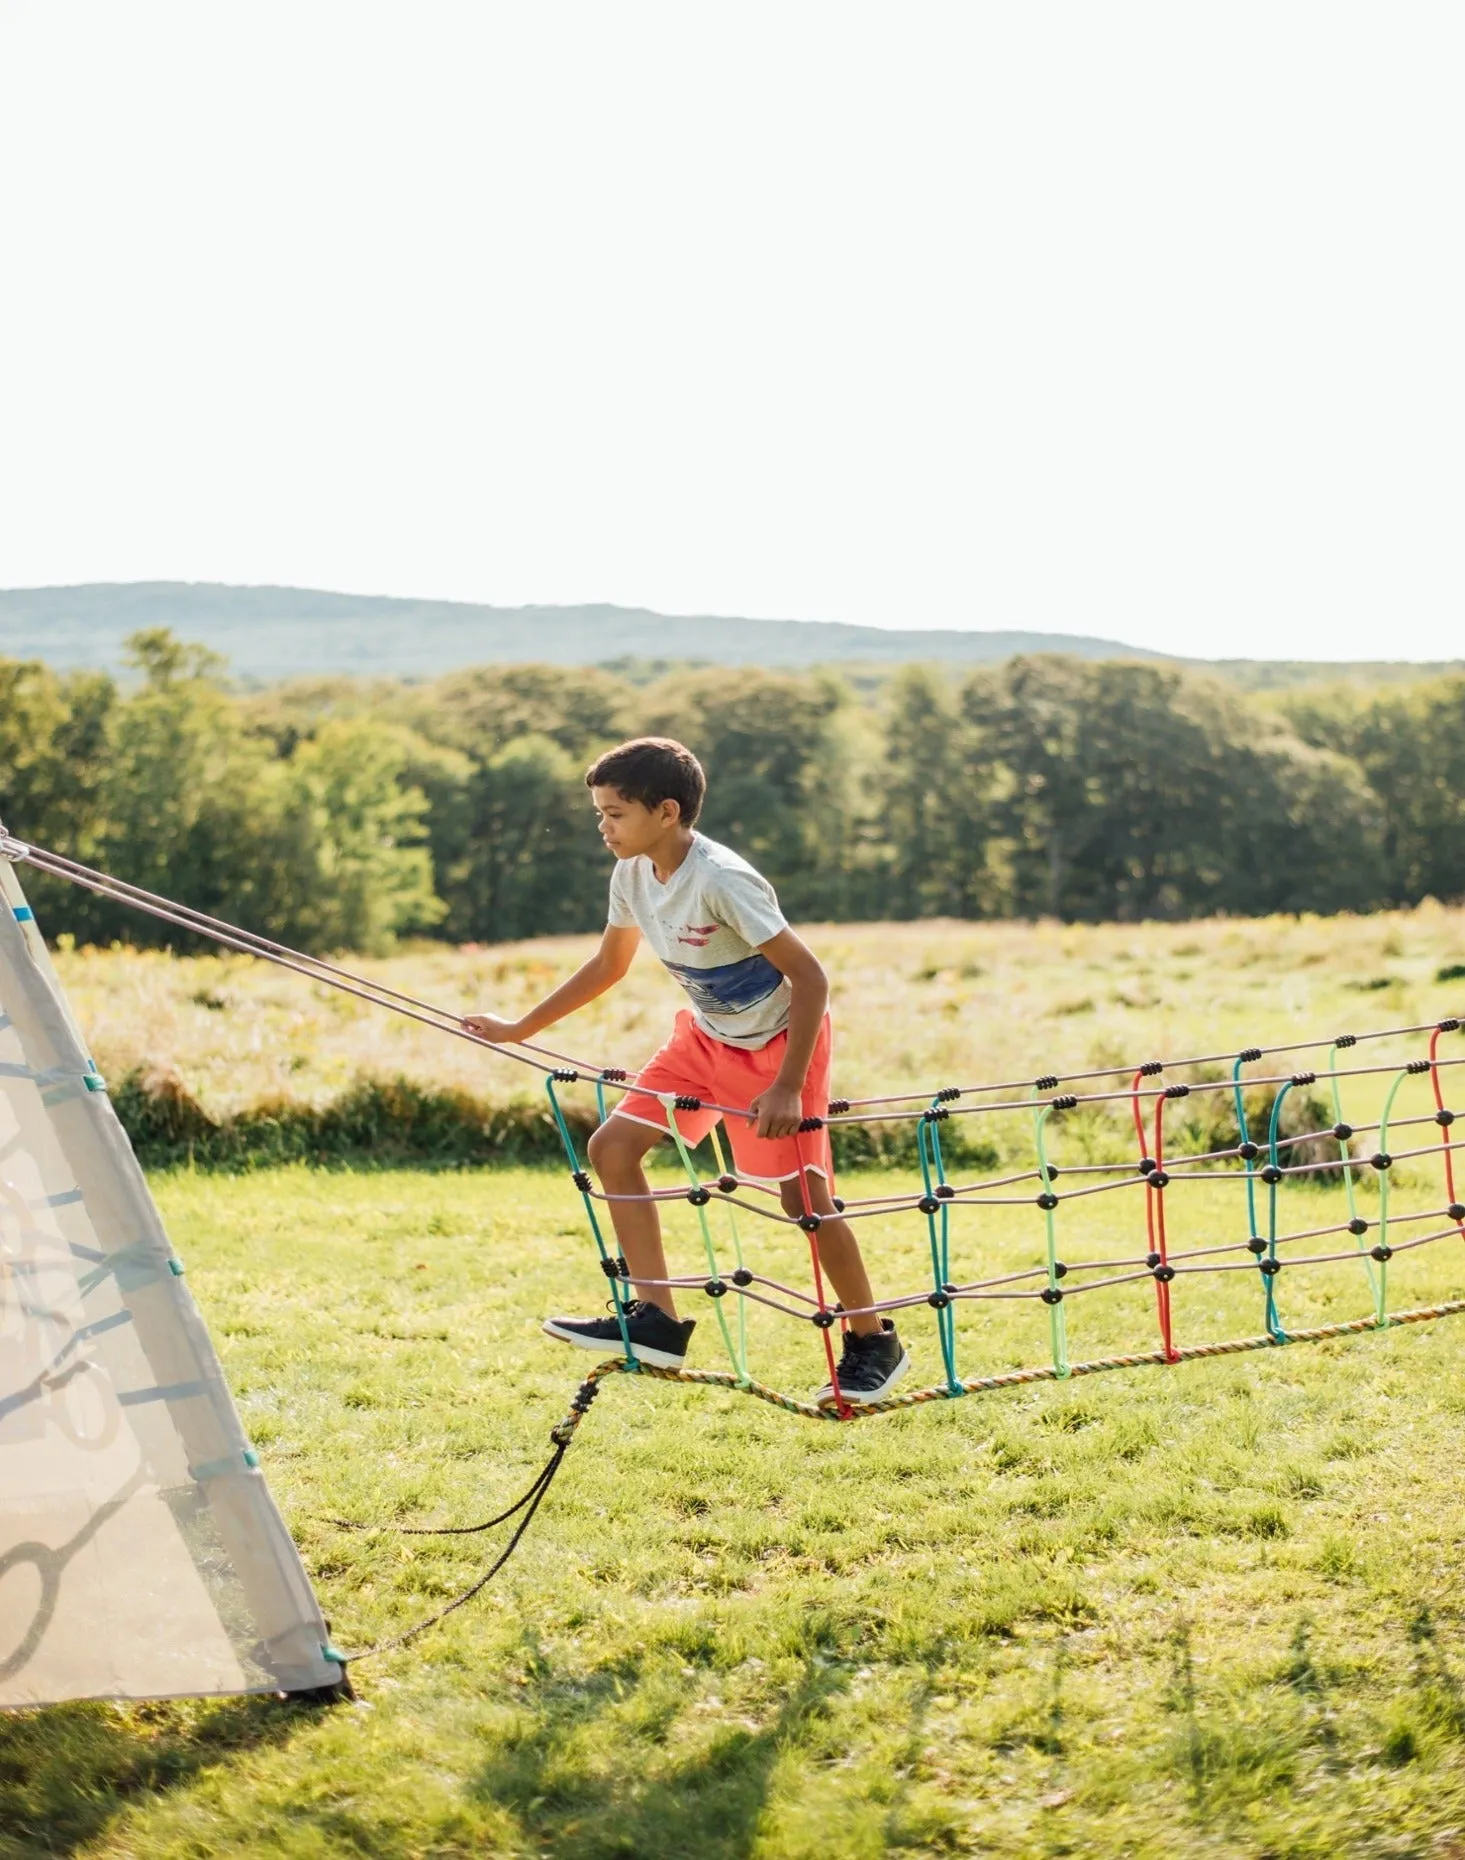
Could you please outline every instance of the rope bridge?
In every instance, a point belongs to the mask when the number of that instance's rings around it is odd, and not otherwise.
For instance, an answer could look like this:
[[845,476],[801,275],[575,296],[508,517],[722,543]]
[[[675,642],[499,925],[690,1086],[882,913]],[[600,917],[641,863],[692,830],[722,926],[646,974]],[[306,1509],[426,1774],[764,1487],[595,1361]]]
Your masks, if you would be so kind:
[[[533,1043],[498,1046],[468,1032],[455,1013],[5,834],[0,827],[0,858],[22,862],[236,951],[247,953],[458,1038],[484,1045],[540,1072],[620,1324],[624,1353],[592,1371],[591,1385],[617,1371],[734,1389],[809,1419],[846,1420],[1021,1384],[1281,1346],[1434,1319],[1465,1309],[1465,1298],[1414,1309],[1389,1309],[1390,1262],[1398,1255],[1465,1234],[1465,1211],[1455,1177],[1454,1113],[1445,1102],[1443,1081],[1465,1058],[1440,1053],[1441,1037],[1461,1031],[1461,1018],[1183,1059],[831,1102],[825,1117],[804,1120],[805,1134],[825,1125],[911,1123],[915,1131],[921,1183],[909,1193],[833,1201],[839,1216],[850,1222],[907,1214],[923,1222],[930,1263],[929,1286],[862,1308],[871,1313],[930,1311],[943,1374],[931,1386],[860,1404],[840,1395],[831,1335],[853,1312],[828,1302],[819,1263],[819,1227],[803,1177],[804,1213],[785,1215],[772,1188],[731,1172],[714,1129],[715,1176],[701,1176],[677,1114],[704,1109],[743,1118],[747,1110],[661,1094],[686,1187],[649,1191],[652,1202],[687,1202],[696,1212],[706,1271],[647,1283],[708,1296],[729,1362],[728,1370],[663,1369],[638,1361],[626,1328],[629,1275],[624,1259],[610,1250],[599,1210],[613,1201],[582,1164],[560,1094],[567,1084],[590,1083],[604,1122],[610,1093],[632,1089],[637,1075]],[[747,1313],[754,1303],[819,1331],[836,1400],[825,1408],[780,1392],[753,1378],[748,1361]],[[961,1373],[957,1309],[994,1301],[1035,1301],[1048,1311],[1048,1362],[995,1374]],[[1067,1307],[1074,1298],[1142,1283],[1152,1286],[1156,1348],[1083,1361],[1069,1359]],[[1231,1341],[1186,1343],[1176,1332],[1176,1291],[1186,1277],[1239,1271],[1256,1273],[1262,1329]],[[1039,1213],[1032,1266],[964,1281],[953,1266],[953,1221],[959,1209]],[[972,1181],[952,1181],[940,1133],[951,1121],[1016,1114],[1031,1127],[1031,1167]],[[1277,1298],[1281,1272],[1351,1261],[1360,1266],[1371,1310],[1347,1322],[1286,1329]],[[1245,1217],[1232,1240],[1176,1249],[1166,1214],[1173,1195],[1202,1180],[1244,1184]],[[1138,1197],[1135,1250],[1118,1257],[1066,1259],[1059,1247],[1078,1207],[1105,1193]],[[1051,1140],[1068,1113],[1118,1107],[1134,1130],[1134,1156],[1128,1161],[1054,1164]],[[809,1242],[810,1287],[806,1290],[754,1271],[744,1261],[738,1216],[800,1228]],[[1167,1116],[1180,1100],[1220,1093],[1234,1112],[1239,1141],[1201,1154],[1167,1154]],[[1343,1184],[1348,1220],[1284,1231],[1281,1190],[1308,1177]],[[1419,1158],[1438,1166],[1441,1197],[1433,1207],[1404,1213],[1390,1204],[1391,1171]],[[1314,1086],[1326,1088],[1332,1123],[1284,1136],[1280,1123],[1288,1097]],[[1376,1122],[1351,1123],[1345,1118],[1344,1086],[1369,1077],[1384,1083],[1383,1106]],[[1414,1078],[1428,1080],[1430,1108],[1405,1116],[1395,1112],[1400,1090]],[[1408,1059],[1363,1063],[1369,1047],[1388,1040],[1414,1041],[1421,1049]],[[1375,1218],[1359,1213],[1358,1178],[1367,1173],[1378,1181]],[[1244,1091],[1270,1090],[1271,1106],[1253,1131]],[[708,1208],[721,1202],[729,1266],[720,1255]],[[1336,1146],[1336,1158],[1318,1160],[1305,1150],[1322,1138]],[[1322,1054],[1318,1069],[1283,1070],[1280,1062]],[[1221,1077],[1176,1077],[1219,1066]]]

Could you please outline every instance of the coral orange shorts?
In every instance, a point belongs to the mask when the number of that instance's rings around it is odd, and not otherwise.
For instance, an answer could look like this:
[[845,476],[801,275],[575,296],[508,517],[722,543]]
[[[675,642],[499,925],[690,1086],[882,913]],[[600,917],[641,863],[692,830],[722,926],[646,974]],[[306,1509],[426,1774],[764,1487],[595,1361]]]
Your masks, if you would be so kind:
[[[783,1060],[788,1034],[781,1033],[757,1051],[732,1047],[701,1031],[689,1009],[678,1012],[672,1036],[640,1072],[635,1085],[612,1114],[667,1131],[669,1114],[655,1093],[694,1097],[741,1111],[774,1081]],[[812,1169],[833,1181],[828,1128],[779,1139],[759,1138],[753,1120],[733,1115],[724,1120],[737,1173],[766,1182],[796,1179],[802,1169]],[[802,1093],[804,1116],[827,1116],[832,1054],[832,1027],[826,1015],[817,1040]],[[675,1111],[677,1129],[690,1147],[707,1136],[723,1115],[715,1109]]]

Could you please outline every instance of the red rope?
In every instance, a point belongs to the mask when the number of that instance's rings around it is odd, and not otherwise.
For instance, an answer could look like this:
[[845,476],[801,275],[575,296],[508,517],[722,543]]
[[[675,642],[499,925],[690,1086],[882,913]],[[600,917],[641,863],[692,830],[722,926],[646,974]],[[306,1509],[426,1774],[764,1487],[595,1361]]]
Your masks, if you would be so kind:
[[[1160,1267],[1168,1267],[1163,1188],[1154,1186],[1154,1176],[1162,1172],[1164,1155],[1163,1116],[1167,1100],[1163,1095],[1156,1099],[1154,1123],[1154,1154],[1155,1170],[1146,1179],[1147,1212],[1150,1216],[1151,1254],[1158,1253]],[[1166,1361],[1172,1363],[1181,1360],[1173,1342],[1171,1314],[1170,1282],[1156,1279],[1157,1314]]]
[[[1431,1034],[1429,1045],[1430,1075],[1432,1089],[1437,1111],[1444,1112],[1446,1108],[1443,1098],[1437,1058],[1437,1048],[1442,1028],[1437,1026]],[[1448,1203],[1456,1206],[1458,1202],[1455,1185],[1452,1150],[1447,1126],[1441,1126],[1441,1142]],[[1465,1238],[1465,1219],[1458,1223],[1462,1238]]]

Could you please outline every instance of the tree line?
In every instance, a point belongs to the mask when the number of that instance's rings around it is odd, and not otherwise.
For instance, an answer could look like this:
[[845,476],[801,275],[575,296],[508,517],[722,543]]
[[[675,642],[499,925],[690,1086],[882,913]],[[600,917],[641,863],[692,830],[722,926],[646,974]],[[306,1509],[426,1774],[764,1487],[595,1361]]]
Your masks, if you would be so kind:
[[[795,920],[1047,917],[1074,920],[1359,910],[1465,894],[1465,678],[1371,690],[1353,685],[1260,696],[1159,664],[1027,656],[965,674],[907,666],[861,695],[835,675],[686,668],[644,683],[608,670],[518,666],[477,667],[422,684],[323,677],[255,691],[231,689],[215,656],[158,629],[133,636],[130,681],[0,658],[0,817],[12,831],[201,909],[314,951],[382,948],[406,934],[482,942],[592,929],[603,921],[608,863],[589,810],[582,772],[596,752],[631,733],[673,734],[695,749],[710,775],[704,826],[765,870]],[[187,944],[169,928],[34,873],[28,882],[47,930],[83,941]]]

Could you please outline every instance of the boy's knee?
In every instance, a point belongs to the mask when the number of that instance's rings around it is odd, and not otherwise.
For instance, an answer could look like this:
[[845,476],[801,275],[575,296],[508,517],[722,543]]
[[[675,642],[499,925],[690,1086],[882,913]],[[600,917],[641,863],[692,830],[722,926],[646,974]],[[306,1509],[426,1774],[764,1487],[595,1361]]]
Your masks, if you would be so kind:
[[587,1150],[591,1165],[602,1175],[637,1167],[649,1146],[637,1128],[611,1118],[596,1128],[589,1139]]
[[[786,1214],[797,1217],[804,1213],[806,1206],[799,1176],[780,1182],[780,1195],[782,1206]],[[817,1212],[826,1212],[832,1210],[824,1178],[817,1172],[811,1169],[804,1172],[804,1181],[807,1185],[809,1206]]]

